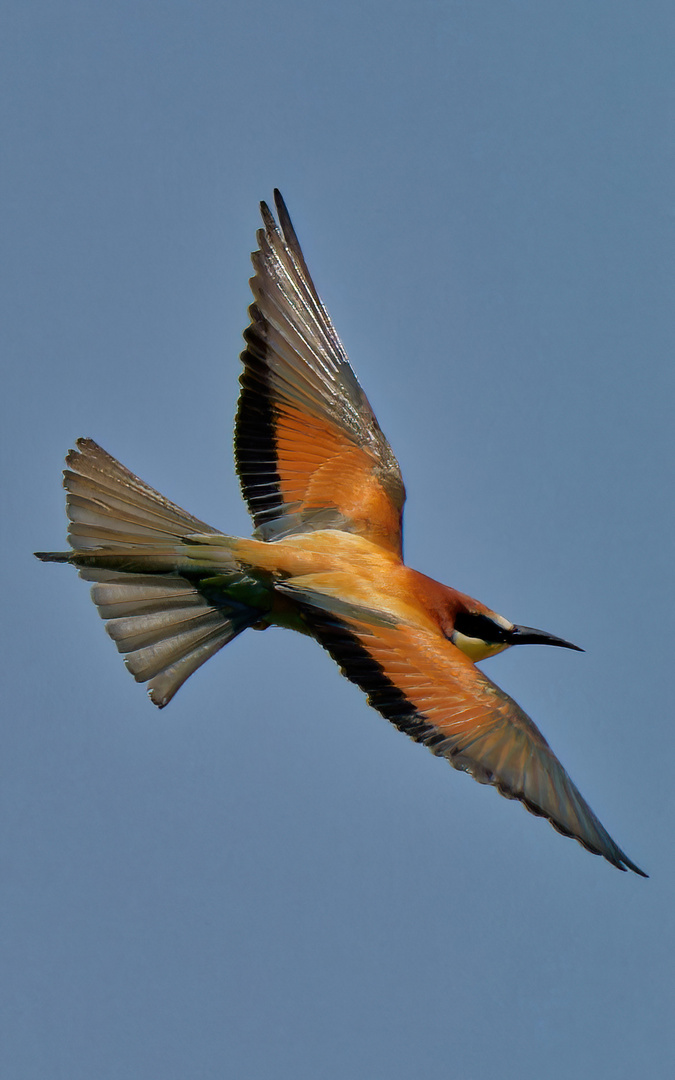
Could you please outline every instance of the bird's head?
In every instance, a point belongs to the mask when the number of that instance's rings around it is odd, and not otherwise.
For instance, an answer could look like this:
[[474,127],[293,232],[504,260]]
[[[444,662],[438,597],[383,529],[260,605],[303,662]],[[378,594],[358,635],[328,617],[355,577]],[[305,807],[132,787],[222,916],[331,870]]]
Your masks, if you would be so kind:
[[452,628],[447,635],[454,644],[474,662],[482,660],[514,645],[527,644],[553,645],[579,651],[585,651],[579,647],[565,640],[546,632],[525,626],[514,624],[477,601],[465,596],[461,596],[457,597],[452,623]]

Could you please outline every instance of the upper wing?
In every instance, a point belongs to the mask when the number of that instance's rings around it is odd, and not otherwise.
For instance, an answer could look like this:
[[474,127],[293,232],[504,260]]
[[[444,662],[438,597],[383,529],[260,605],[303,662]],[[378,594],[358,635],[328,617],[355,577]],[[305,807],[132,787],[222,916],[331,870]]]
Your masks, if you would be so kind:
[[280,229],[265,203],[260,204],[265,227],[256,234],[260,249],[251,255],[256,272],[250,283],[256,301],[249,309],[252,321],[244,336],[248,346],[242,355],[244,365],[235,431],[235,458],[242,489],[260,537],[269,539],[295,532],[334,527],[359,534],[388,549],[401,553],[401,526],[405,492],[398,463],[349,364],[347,356],[312,281],[281,195],[274,191]]
[[434,754],[446,757],[455,768],[468,772],[481,783],[493,784],[506,798],[520,799],[531,813],[546,817],[559,832],[577,839],[590,851],[603,856],[616,867],[646,876],[618,847],[578,791],[537,727],[516,703],[480,671],[459,649],[444,639],[418,627],[401,624],[387,616],[332,603],[330,612],[321,608],[323,597],[294,589],[291,580],[282,589],[302,604],[304,615],[315,636],[339,664],[344,674],[367,693],[369,703],[402,731],[429,747]]

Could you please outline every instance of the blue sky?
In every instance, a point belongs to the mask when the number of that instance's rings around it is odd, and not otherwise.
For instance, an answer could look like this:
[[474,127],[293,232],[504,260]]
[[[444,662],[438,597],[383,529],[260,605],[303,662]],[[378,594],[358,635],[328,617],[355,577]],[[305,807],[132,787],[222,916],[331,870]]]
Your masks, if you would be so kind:
[[[629,1077],[673,1075],[673,622],[672,114],[674,21],[671,3],[347,0],[343,3],[10,3],[3,10],[0,110],[6,159],[0,213],[3,244],[3,680],[1,1073],[16,1080],[218,1077],[332,1080]],[[623,874],[405,739],[372,711],[316,644],[283,631],[243,635],[196,674],[161,715],[128,675],[73,570],[35,563],[32,550],[63,547],[65,524],[60,476],[64,454],[80,434],[90,436],[184,508],[230,533],[251,531],[233,470],[231,440],[258,200],[283,190],[314,277],[405,474],[407,562],[512,618],[580,643],[587,651],[516,649],[484,667],[533,717],[604,824],[651,880]]]

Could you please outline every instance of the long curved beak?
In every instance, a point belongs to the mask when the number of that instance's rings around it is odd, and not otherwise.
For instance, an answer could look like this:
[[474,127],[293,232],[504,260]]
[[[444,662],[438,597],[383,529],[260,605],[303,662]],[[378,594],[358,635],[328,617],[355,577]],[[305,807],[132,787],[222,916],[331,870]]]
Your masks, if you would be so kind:
[[510,643],[514,645],[525,644],[539,644],[563,647],[577,651],[584,651],[583,649],[563,639],[540,630],[525,626],[515,625],[510,637]]

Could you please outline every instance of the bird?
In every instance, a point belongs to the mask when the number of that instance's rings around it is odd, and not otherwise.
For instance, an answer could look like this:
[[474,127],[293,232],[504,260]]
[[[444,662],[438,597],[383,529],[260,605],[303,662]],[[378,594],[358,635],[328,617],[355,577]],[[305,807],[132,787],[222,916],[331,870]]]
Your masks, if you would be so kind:
[[244,630],[283,626],[313,637],[367,696],[368,703],[397,728],[480,783],[490,785],[621,870],[648,877],[611,838],[526,712],[475,665],[515,645],[540,644],[584,651],[557,636],[509,621],[486,605],[407,566],[403,559],[402,532],[405,490],[399,464],[359,383],[311,276],[283,197],[274,189],[275,216],[264,201],[252,264],[250,324],[246,330],[234,434],[234,462],[255,529],[251,539],[224,534],[183,510],[129,471],[91,439],[82,437],[67,455],[64,475],[70,551],[35,553],[39,560],[72,564],[91,585],[91,597],[134,678],[146,684],[151,701],[162,709],[191,674]]

